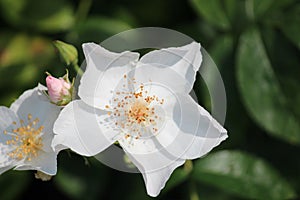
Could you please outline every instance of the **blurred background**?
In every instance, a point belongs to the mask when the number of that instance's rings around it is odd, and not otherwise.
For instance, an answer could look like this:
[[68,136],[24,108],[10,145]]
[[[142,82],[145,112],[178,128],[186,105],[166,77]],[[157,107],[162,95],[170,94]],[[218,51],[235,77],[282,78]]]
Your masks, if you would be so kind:
[[[176,170],[157,199],[189,199],[193,200],[206,199],[299,199],[300,189],[300,62],[300,0],[191,0],[187,1],[157,0],[148,1],[132,0],[98,0],[0,0],[0,104],[8,106],[25,90],[35,87],[38,82],[45,84],[45,70],[56,76],[63,76],[67,67],[74,77],[75,71],[63,62],[53,44],[53,40],[61,40],[75,45],[80,53],[79,65],[83,59],[81,44],[88,41],[100,42],[112,35],[133,28],[150,26],[170,28],[188,35],[201,43],[215,61],[223,77],[227,94],[227,115],[225,126],[229,133],[229,138],[205,157],[186,164]],[[61,152],[58,157],[58,173],[49,183],[34,179],[34,172],[9,171],[0,176],[0,199],[54,199],[151,199],[146,194],[141,174],[128,174],[111,169],[92,158],[85,159],[71,152]],[[201,77],[198,77],[194,88],[203,106],[210,110],[209,94]]]

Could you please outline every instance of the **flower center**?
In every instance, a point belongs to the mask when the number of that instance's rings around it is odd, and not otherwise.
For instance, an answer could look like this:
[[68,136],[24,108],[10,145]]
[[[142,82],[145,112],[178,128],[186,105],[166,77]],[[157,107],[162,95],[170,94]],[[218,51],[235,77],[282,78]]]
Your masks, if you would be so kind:
[[[20,122],[19,127],[17,127],[10,132],[4,130],[4,134],[8,134],[12,136],[12,138],[11,139],[6,141],[6,145],[10,145],[15,149],[8,153],[8,155],[12,158],[17,159],[21,160],[21,159],[25,158],[29,161],[38,155],[38,151],[42,149],[43,145],[41,136],[40,135],[44,128],[43,126],[38,127],[36,126],[39,121],[38,117],[37,119],[32,120],[32,115],[28,113],[28,122],[26,125],[23,120],[20,120]],[[15,122],[12,123],[16,126],[18,124]]]
[[155,95],[149,95],[149,91],[144,88],[146,87],[142,84],[137,85],[137,91],[133,92],[126,88],[132,88],[131,85],[136,83],[135,79],[130,79],[124,74],[124,78],[128,83],[123,85],[122,91],[116,91],[114,97],[111,102],[111,106],[107,105],[106,108],[111,110],[107,113],[114,119],[116,128],[121,129],[124,134],[125,139],[131,138],[132,139],[139,139],[140,137],[144,137],[154,135],[158,132],[158,122],[162,120],[161,116],[157,109],[157,105],[161,105],[164,103],[164,99],[161,99]]
[[137,121],[135,122],[139,124],[146,121],[149,116],[149,110],[150,110],[146,102],[144,101],[139,100],[134,102],[133,103],[129,109],[127,118],[133,121]]

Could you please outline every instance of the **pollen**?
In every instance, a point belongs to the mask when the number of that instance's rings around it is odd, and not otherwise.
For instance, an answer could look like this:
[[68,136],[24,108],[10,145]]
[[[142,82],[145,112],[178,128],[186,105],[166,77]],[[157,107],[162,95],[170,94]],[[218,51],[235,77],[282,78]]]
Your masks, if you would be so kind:
[[25,159],[29,161],[33,158],[38,156],[39,151],[42,149],[43,145],[42,141],[41,134],[44,128],[43,126],[37,126],[39,119],[37,118],[33,120],[32,119],[32,115],[28,113],[27,119],[28,123],[25,123],[22,119],[17,126],[17,122],[13,122],[13,125],[19,127],[16,127],[10,131],[6,130],[2,133],[8,135],[8,134],[12,136],[12,138],[11,139],[6,141],[6,144],[12,146],[14,150],[8,153],[8,156],[14,159],[20,160]]
[[[116,128],[122,129],[122,132],[124,132],[124,139],[138,139],[144,136],[143,134],[149,130],[153,135],[158,131],[157,122],[161,119],[158,114],[155,107],[157,105],[161,106],[165,101],[164,99],[160,99],[157,95],[150,95],[150,91],[148,91],[146,86],[142,83],[138,84],[136,80],[130,78],[126,75],[123,76],[126,84],[122,84],[123,86],[120,91],[115,91],[114,94],[115,95],[111,102],[111,105],[106,105],[106,108],[109,109],[108,115],[114,119]],[[136,88],[136,91],[130,91],[129,87],[130,88]]]

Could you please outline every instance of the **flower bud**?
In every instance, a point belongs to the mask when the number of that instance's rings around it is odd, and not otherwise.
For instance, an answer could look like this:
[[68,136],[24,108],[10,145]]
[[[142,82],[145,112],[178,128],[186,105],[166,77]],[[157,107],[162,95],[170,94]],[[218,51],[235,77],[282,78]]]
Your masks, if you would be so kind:
[[66,63],[68,65],[73,64],[77,64],[78,60],[78,54],[77,50],[74,46],[58,40],[54,41],[54,44],[58,50],[63,59]]
[[56,78],[48,74],[47,78],[46,79],[46,83],[48,90],[48,94],[51,101],[52,102],[60,106],[66,105],[68,103],[72,100],[72,93],[73,87],[66,76],[63,77],[65,78]]

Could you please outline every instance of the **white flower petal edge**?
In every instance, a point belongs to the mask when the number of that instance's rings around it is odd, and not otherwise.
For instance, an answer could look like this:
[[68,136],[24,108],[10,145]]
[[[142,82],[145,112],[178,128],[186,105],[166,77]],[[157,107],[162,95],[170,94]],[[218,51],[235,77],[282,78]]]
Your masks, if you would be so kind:
[[36,170],[40,171],[44,173],[52,176],[56,174],[57,170],[57,164],[56,166],[57,160],[56,162],[57,153],[55,152],[49,152],[41,151],[38,156],[38,159],[34,159],[30,161],[24,161],[24,163],[19,165],[14,168],[16,170]]
[[[38,86],[32,89],[28,90],[27,90],[20,95],[20,97],[11,104],[10,109],[16,113],[21,112],[20,108],[24,101],[37,100],[37,101],[39,104],[44,102],[44,103],[48,104],[49,102],[48,98],[44,95],[42,91],[45,90],[47,90],[47,88],[41,84],[38,84]],[[29,106],[28,110],[34,109],[35,105],[30,102],[28,104],[30,107]],[[27,99],[33,95],[33,92],[34,93],[34,97],[36,98],[27,100]],[[25,107],[27,106],[22,106],[22,109],[28,109]],[[51,105],[46,105],[52,107],[53,105],[49,104]]]
[[[166,157],[163,153],[157,152],[152,154],[144,155],[133,155],[125,151],[126,153],[130,159],[140,171],[142,174],[145,184],[147,192],[147,194],[153,197],[154,197],[158,196],[160,192],[164,187],[167,181],[168,180],[175,169],[185,163],[185,160],[179,159],[175,160],[170,157]],[[152,167],[158,164],[156,163],[161,163],[161,167],[156,170],[149,171],[146,173],[145,171],[147,170],[147,166],[152,166],[149,168],[154,168]]]
[[[183,164],[184,164],[185,160],[178,158],[173,156],[163,149],[161,145],[156,139],[150,140],[141,138],[141,139],[135,141],[133,145],[128,144],[128,141],[124,140],[119,140],[119,142],[130,159],[139,170],[142,173],[148,195],[155,197],[159,194],[161,190],[165,185],[170,176],[175,169]],[[140,153],[133,153],[138,152]]]
[[86,60],[87,66],[86,70],[81,79],[81,83],[79,87],[79,95],[82,100],[89,105],[93,107],[101,108],[103,109],[109,102],[112,97],[112,91],[116,88],[118,83],[122,76],[132,70],[136,63],[139,57],[139,53],[130,52],[114,53],[109,51],[94,43],[86,43],[82,45],[84,53]]
[[[10,109],[1,106],[0,113],[1,118],[6,116],[8,112],[17,116],[12,120],[8,120],[6,125],[0,123],[1,134],[0,143],[1,148],[6,148],[6,151],[1,151],[1,173],[11,168],[18,170],[39,170],[49,175],[55,175],[57,169],[56,157],[57,153],[52,150],[49,142],[54,135],[52,129],[55,121],[60,111],[60,108],[50,103],[41,90],[47,89],[43,85],[38,85],[36,88],[26,91],[12,104]],[[12,162],[8,163],[2,160],[3,157],[7,158]],[[26,145],[20,140],[24,139]]]
[[199,69],[202,62],[202,56],[200,52],[201,47],[200,43],[193,42],[189,44],[181,47],[162,48],[164,49],[156,50],[152,51],[143,56],[138,63],[138,66],[147,64],[154,66],[158,66],[162,68],[168,68],[173,70],[183,78],[181,84],[185,85],[186,91],[188,93],[191,91],[196,78],[196,74]]
[[170,177],[174,170],[178,167],[184,164],[185,161],[183,160],[177,160],[175,162],[160,170],[148,173],[142,173],[144,181],[146,186],[147,192],[147,194],[153,197],[154,197],[158,196],[160,192],[164,187],[166,183],[166,182]]
[[52,143],[52,147],[57,150],[60,150],[61,145],[69,148],[75,152],[82,155],[87,156],[93,156],[102,151],[115,142],[116,140],[115,136],[118,134],[108,127],[107,128],[103,126],[99,123],[101,119],[105,120],[108,116],[107,112],[90,106],[86,104],[80,100],[75,100],[67,105],[62,111],[54,125],[54,131],[55,135]]

